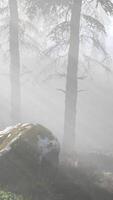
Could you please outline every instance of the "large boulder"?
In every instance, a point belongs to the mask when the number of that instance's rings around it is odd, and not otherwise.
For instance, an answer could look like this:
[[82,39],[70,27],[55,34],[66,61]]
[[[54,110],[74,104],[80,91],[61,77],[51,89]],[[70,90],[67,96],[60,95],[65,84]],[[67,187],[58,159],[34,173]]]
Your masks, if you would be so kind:
[[19,124],[13,127],[10,127],[0,132],[0,184],[2,187],[6,187],[12,191],[15,192],[28,193],[34,189],[34,186],[37,187],[41,180],[48,177],[49,178],[54,176],[57,168],[58,162],[59,149],[60,149],[58,140],[56,138],[49,130],[40,125],[26,124]]

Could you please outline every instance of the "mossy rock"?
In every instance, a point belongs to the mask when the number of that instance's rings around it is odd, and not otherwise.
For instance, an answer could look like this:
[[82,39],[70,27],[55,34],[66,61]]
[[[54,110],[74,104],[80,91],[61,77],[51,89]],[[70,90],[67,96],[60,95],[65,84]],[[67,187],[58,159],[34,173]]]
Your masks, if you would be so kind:
[[15,126],[8,128],[3,131],[0,132],[0,185],[9,187],[8,188],[8,189],[14,192],[19,192],[23,194],[28,194],[33,192],[31,191],[34,191],[36,183],[39,182],[42,177],[45,178],[53,178],[58,164],[58,159],[60,147],[59,143],[56,137],[46,128],[40,125],[26,124],[19,124]]

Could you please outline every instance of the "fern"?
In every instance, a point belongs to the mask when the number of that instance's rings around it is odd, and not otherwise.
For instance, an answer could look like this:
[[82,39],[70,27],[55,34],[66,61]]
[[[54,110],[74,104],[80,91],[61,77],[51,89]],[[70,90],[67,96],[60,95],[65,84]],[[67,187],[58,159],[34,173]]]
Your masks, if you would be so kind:
[[95,29],[99,30],[98,31],[103,33],[106,34],[106,31],[104,25],[98,20],[91,16],[87,15],[83,15],[83,17],[86,21],[89,27]]
[[97,7],[99,3],[100,3],[105,12],[110,15],[113,15],[113,2],[112,4],[111,0],[97,0]]

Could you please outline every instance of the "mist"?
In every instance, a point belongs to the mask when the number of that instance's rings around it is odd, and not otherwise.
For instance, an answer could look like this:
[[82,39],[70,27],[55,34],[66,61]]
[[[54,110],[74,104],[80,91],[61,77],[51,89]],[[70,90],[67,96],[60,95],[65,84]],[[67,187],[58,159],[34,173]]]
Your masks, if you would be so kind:
[[[4,0],[0,2],[0,132],[8,127],[12,127],[20,123],[25,124],[27,123],[36,125],[39,124],[49,129],[58,140],[61,148],[61,157],[67,154],[65,162],[73,155],[80,155],[80,158],[75,156],[73,163],[80,161],[83,165],[89,162],[88,168],[93,163],[87,155],[99,154],[103,156],[108,155],[113,163],[113,71],[113,2],[109,0],[104,1],[84,1],[80,0],[60,1],[54,1],[26,0],[22,1],[16,0]],[[94,166],[98,167],[98,161],[94,159]],[[108,163],[108,168],[112,168],[113,165]],[[104,167],[104,163],[99,169],[102,171]],[[109,173],[113,173],[112,169]]]

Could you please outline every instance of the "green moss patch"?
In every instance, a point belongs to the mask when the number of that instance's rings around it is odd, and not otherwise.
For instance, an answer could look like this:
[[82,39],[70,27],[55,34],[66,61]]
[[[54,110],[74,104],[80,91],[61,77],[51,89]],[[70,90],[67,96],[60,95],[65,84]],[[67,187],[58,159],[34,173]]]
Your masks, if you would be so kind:
[[2,190],[0,190],[0,200],[28,200],[24,198],[20,195],[17,195],[13,193],[4,191]]

